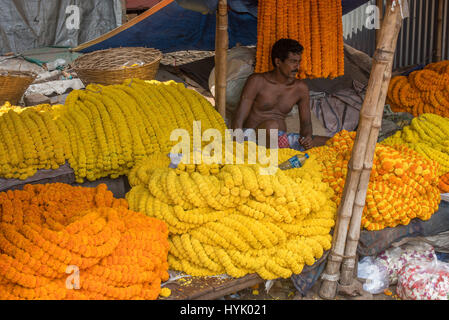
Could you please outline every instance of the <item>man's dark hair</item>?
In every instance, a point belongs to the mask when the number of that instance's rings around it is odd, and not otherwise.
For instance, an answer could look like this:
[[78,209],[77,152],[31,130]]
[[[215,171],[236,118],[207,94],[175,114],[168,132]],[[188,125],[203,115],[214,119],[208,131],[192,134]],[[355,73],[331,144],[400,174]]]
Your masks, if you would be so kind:
[[297,41],[292,39],[280,39],[273,45],[272,49],[271,56],[273,66],[276,67],[275,62],[275,58],[279,58],[281,61],[285,61],[288,57],[289,52],[297,54],[301,54],[302,53],[304,49],[302,45]]

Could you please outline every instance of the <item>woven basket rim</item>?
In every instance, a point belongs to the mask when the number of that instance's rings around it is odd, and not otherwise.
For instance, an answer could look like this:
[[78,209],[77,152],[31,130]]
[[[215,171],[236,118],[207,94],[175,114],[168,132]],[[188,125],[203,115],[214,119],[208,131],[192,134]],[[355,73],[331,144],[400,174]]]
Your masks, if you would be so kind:
[[129,67],[126,69],[142,68],[153,64],[158,62],[162,59],[163,55],[161,51],[157,49],[153,48],[141,47],[121,47],[117,48],[112,48],[99,50],[88,53],[83,55],[78,58],[73,62],[73,66],[75,69],[89,71],[118,71],[124,69],[120,66],[104,69],[106,68],[87,68],[80,66],[80,63],[91,58],[100,54],[116,51],[122,51],[126,52],[131,50],[142,49],[155,54],[151,61],[147,62],[140,66]]
[[5,77],[26,77],[35,78],[39,75],[36,72],[30,71],[8,70],[10,69],[0,69],[0,76]]

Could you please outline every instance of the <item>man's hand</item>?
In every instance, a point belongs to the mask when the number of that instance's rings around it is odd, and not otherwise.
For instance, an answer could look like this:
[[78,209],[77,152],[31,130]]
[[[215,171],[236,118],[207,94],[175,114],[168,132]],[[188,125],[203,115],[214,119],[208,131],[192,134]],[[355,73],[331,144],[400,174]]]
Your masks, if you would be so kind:
[[311,136],[306,136],[308,137],[300,137],[299,139],[299,143],[307,150],[313,147],[313,140]]

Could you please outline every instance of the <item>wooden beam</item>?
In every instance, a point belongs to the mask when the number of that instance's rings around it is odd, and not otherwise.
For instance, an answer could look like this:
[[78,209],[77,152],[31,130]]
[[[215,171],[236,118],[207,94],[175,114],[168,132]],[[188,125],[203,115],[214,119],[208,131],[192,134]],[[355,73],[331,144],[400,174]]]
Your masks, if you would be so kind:
[[433,61],[438,62],[442,60],[443,34],[443,18],[444,4],[445,0],[438,0],[437,26],[436,43],[435,50],[434,59],[435,60]]
[[112,37],[118,34],[123,31],[132,27],[166,6],[170,4],[176,0],[163,0],[158,3],[151,8],[131,20],[124,25],[114,29],[107,33],[97,38],[84,43],[75,48],[71,49],[72,52],[77,52],[85,49],[99,43]]
[[[381,29],[379,43],[373,58],[373,64],[365,98],[361,109],[359,125],[353,147],[351,158],[348,164],[348,171],[334,231],[332,247],[323,277],[323,281],[318,294],[325,299],[333,299],[336,295],[340,277],[339,273],[342,261],[346,261],[343,267],[345,278],[340,279],[352,283],[353,275],[353,269],[360,230],[360,225],[373,159],[378,134],[389,81],[391,77],[391,69],[393,62],[396,45],[404,13],[408,14],[408,4],[407,0],[398,1],[388,0],[384,19]],[[341,285],[348,285],[348,282]]]
[[219,0],[217,13],[216,30],[216,35],[215,64],[215,105],[217,110],[224,119],[226,118],[226,88],[227,66],[227,52],[229,44],[228,33],[228,25],[227,0]]

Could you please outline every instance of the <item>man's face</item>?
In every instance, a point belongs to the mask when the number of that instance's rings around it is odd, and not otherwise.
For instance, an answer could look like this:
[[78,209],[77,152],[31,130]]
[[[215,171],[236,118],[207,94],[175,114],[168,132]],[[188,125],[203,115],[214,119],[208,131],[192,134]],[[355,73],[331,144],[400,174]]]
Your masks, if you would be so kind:
[[302,54],[298,54],[290,52],[289,52],[287,58],[283,61],[282,61],[278,58],[276,58],[276,63],[279,70],[285,77],[290,78],[295,78],[295,77],[299,70],[300,63],[302,58]]

